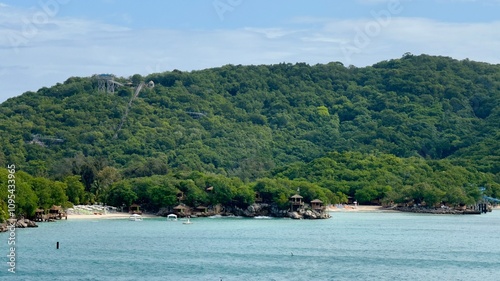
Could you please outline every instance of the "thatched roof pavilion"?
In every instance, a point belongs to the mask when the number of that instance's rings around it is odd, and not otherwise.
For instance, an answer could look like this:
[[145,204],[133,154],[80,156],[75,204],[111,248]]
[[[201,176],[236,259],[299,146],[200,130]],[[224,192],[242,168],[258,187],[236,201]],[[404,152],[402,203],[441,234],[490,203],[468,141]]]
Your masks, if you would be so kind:
[[185,208],[187,207],[181,204],[178,205],[173,208],[173,209],[176,214],[181,215],[185,214],[187,208]]
[[311,208],[314,210],[322,210],[323,208],[323,201],[320,200],[320,199],[316,199],[311,201]]
[[296,211],[304,205],[303,198],[301,195],[297,194],[294,195],[290,197],[291,211]]
[[131,204],[133,205],[130,205],[129,209],[129,213],[132,214],[140,214],[138,215],[142,214],[142,211],[140,209],[140,205],[136,204]]

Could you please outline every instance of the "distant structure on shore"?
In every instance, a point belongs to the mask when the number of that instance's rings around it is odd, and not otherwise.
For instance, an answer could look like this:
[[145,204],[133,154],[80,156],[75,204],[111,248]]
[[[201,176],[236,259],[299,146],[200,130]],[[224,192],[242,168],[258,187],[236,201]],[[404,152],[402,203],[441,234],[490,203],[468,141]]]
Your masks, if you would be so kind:
[[112,74],[96,74],[91,77],[97,81],[97,88],[98,92],[110,93],[114,93],[116,88],[120,86],[125,87],[132,87],[137,86],[136,93],[133,97],[137,97],[138,93],[142,87],[153,88],[155,87],[155,83],[152,81],[147,82],[149,83],[142,82],[138,85],[135,85],[130,81],[122,83],[115,80],[116,76]]
[[103,92],[114,93],[116,87],[121,86],[125,86],[125,85],[116,81],[114,81],[115,76],[111,74],[97,74],[93,77],[97,80],[98,84],[98,91]]
[[[324,219],[331,218],[322,200],[316,199],[312,200],[309,204],[304,202],[304,198],[298,194],[290,196],[289,201],[290,207],[286,209],[279,208],[275,202],[266,201],[259,192],[255,192],[255,202],[246,208],[242,208],[235,206],[210,205],[206,206],[202,205],[195,206],[189,206],[181,202],[184,198],[184,194],[180,192],[177,197],[179,202],[178,205],[162,208],[156,215],[163,216],[173,214],[179,217],[197,217],[224,216],[261,217],[288,217],[294,219]],[[205,188],[207,192],[213,192],[213,186]]]

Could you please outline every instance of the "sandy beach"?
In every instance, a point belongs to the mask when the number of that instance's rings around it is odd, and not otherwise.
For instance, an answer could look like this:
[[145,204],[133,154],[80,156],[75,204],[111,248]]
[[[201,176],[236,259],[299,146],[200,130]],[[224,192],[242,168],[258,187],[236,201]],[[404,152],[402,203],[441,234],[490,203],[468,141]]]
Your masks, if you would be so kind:
[[[114,212],[112,213],[108,213],[100,215],[88,214],[68,214],[68,220],[75,220],[88,219],[92,220],[101,219],[128,219],[131,215],[128,213]],[[156,218],[159,216],[148,214],[142,214],[143,219],[144,218]]]
[[392,211],[380,206],[362,205],[356,205],[358,206],[350,205],[344,205],[340,207],[334,205],[327,207],[327,211],[332,212],[388,212]]
[[[345,205],[342,207],[338,207],[334,205],[327,207],[327,211],[332,212],[398,212],[398,211],[385,208],[381,206],[361,205],[353,206],[355,205]],[[500,210],[500,206],[495,206],[491,208],[493,209],[491,210]]]
[[[333,205],[326,208],[328,212],[395,212],[380,206],[362,205],[355,206],[353,205],[346,205],[339,207]],[[130,215],[129,213],[119,212],[113,212],[100,215],[88,214],[68,214],[68,220],[75,220],[88,219],[92,220],[109,219],[128,219]],[[143,214],[142,217],[145,218],[158,218],[158,216],[151,214]],[[492,209],[496,210],[500,210],[500,206],[497,206]]]

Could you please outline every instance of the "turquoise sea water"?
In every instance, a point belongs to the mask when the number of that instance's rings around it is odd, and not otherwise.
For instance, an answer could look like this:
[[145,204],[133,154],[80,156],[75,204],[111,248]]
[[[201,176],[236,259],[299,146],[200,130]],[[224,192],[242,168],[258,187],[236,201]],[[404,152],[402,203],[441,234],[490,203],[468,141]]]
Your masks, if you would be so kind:
[[[41,223],[39,228],[18,230],[16,234],[17,257],[16,274],[8,273],[7,256],[8,252],[7,233],[0,234],[4,262],[0,272],[0,280],[223,280],[464,280],[500,280],[500,210],[483,215],[423,215],[403,213],[333,213],[330,220],[255,219],[235,218],[194,218],[191,225],[183,225],[182,221],[168,222],[163,218],[146,219],[141,222],[134,222],[124,219],[102,220],[71,220],[52,223]],[[56,242],[60,242],[60,249],[56,249]]]

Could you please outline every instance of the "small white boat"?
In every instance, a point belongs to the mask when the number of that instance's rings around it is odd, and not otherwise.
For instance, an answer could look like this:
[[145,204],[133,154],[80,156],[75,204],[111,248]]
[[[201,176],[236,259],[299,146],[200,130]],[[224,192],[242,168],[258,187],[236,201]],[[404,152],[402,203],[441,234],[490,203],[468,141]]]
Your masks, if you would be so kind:
[[188,216],[187,221],[183,222],[183,224],[192,224],[192,222],[191,222],[189,217]]
[[177,215],[173,214],[169,214],[167,217],[167,221],[177,221]]
[[137,214],[132,214],[129,218],[130,221],[141,221],[143,220],[141,215]]

